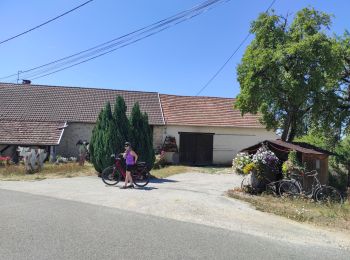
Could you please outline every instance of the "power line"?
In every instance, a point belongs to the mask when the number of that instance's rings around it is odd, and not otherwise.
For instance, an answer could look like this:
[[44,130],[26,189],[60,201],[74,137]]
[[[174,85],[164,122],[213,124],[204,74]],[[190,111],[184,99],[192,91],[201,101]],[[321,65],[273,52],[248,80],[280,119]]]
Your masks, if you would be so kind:
[[[241,47],[247,40],[251,34],[250,32],[249,32],[246,37],[245,37],[234,51],[225,62],[216,72],[208,81],[197,93],[196,96],[197,96],[209,86],[210,84],[218,75],[224,68]],[[273,0],[270,4],[266,11],[265,10],[266,14],[274,4],[276,1],[277,0]]]
[[[35,79],[53,74],[60,71],[70,68],[94,59],[102,56],[151,36],[175,25],[183,22],[201,14],[206,11],[214,7],[215,4],[220,4],[231,0],[208,0],[191,8],[142,28],[122,36],[116,38],[93,47],[68,56],[30,69],[21,71],[21,75],[27,73],[32,72],[31,74],[26,75],[26,78]],[[0,79],[12,77],[18,75],[18,73],[1,78]]]
[[4,43],[14,39],[32,31],[41,27],[64,16],[80,8],[93,1],[94,0],[89,0],[76,7],[57,16],[43,23],[36,26],[21,33],[4,40],[3,39],[0,43],[0,45]]
[[[183,22],[189,19],[191,19],[200,14],[195,14],[185,20],[182,20],[173,24],[160,29],[154,32],[152,32],[140,38],[132,39],[132,41],[127,41],[121,42],[125,44],[120,45],[117,47],[97,55],[79,62],[73,64],[56,70],[52,72],[41,75],[43,73],[41,73],[36,74],[41,76],[35,76],[31,76],[35,78],[28,77],[32,80],[33,80],[47,76],[73,67],[84,63],[100,57],[115,51],[119,49],[127,46],[142,40],[156,34],[169,28],[175,25]],[[80,59],[81,58],[76,58],[75,61]],[[47,69],[48,72],[52,69]],[[68,62],[68,64],[70,63],[72,62]]]
[[[210,0],[193,7],[191,9],[184,11],[165,19],[159,21],[132,32],[108,41],[93,47],[71,55],[65,57],[33,68],[28,70],[22,71],[22,73],[25,73],[54,64],[58,63],[62,61],[69,60],[65,62],[56,66],[56,68],[94,55],[100,52],[105,51],[119,45],[128,46],[123,43],[128,41],[132,41],[132,43],[139,41],[140,40],[132,40],[136,37],[151,32],[156,29],[164,27],[166,29],[171,26],[165,26],[172,23],[175,25],[180,22],[174,23],[174,22],[184,18],[184,20],[179,21],[182,22],[189,19],[185,18],[194,12],[197,12],[211,4],[218,2],[218,0]],[[88,53],[78,57],[70,60],[68,59],[72,58],[80,55],[84,53]],[[48,68],[43,72],[46,72],[53,69]],[[164,30],[163,28],[157,31],[158,32]],[[148,36],[140,38],[143,39],[148,37]],[[151,33],[149,34],[153,35],[156,33]],[[104,55],[98,55],[99,57]],[[35,74],[41,74],[40,72]],[[111,51],[106,52],[110,53]],[[115,50],[120,48],[116,48]]]

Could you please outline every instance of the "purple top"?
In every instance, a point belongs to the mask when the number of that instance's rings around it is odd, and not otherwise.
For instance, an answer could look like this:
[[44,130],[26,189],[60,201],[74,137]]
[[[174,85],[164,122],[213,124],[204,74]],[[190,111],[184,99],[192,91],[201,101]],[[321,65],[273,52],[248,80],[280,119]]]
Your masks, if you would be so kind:
[[130,151],[127,151],[126,156],[126,165],[134,165],[135,163],[134,158],[135,157],[131,155]]

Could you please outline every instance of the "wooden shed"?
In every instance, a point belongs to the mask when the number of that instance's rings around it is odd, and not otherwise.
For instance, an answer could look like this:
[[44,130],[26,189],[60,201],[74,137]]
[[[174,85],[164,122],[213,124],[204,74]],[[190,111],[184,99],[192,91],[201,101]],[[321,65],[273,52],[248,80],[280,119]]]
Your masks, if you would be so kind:
[[[306,143],[300,142],[287,142],[277,139],[279,140],[266,140],[255,145],[244,149],[240,152],[247,152],[250,154],[254,154],[262,145],[266,145],[269,149],[275,153],[278,158],[282,161],[286,161],[288,159],[288,155],[290,151],[295,150],[297,153],[297,158],[301,163],[306,165],[306,170],[308,171],[315,170],[319,173],[318,177],[322,185],[323,184],[328,184],[329,175],[328,170],[328,159],[330,155],[333,155],[333,153],[312,145]],[[304,188],[310,188],[312,184],[312,178],[308,178],[304,177],[303,184],[304,182]]]

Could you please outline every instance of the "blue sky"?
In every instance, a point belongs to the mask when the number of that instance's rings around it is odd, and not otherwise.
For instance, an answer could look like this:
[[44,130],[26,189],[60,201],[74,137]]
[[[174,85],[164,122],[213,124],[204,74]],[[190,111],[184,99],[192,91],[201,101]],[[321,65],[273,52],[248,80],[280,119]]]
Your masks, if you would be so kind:
[[[34,84],[92,87],[130,90],[153,91],[169,94],[188,95],[195,95],[233,52],[247,34],[251,22],[270,5],[271,0],[231,0],[203,14],[151,37],[92,61],[59,73],[35,80]],[[177,13],[203,1],[204,0],[138,0],[118,1],[108,0],[94,0],[93,2],[66,16],[21,37],[0,45],[0,77],[37,66],[88,48],[122,35]],[[78,1],[66,0],[34,0],[30,1],[18,0],[0,1],[0,25],[0,41],[39,24],[68,10],[84,2],[85,0]],[[284,15],[288,13],[294,14],[302,8],[310,6],[334,15],[331,31],[341,35],[349,26],[348,11],[350,7],[350,2],[345,0],[331,1],[294,0],[296,1],[277,0],[273,7],[278,14]],[[252,35],[218,76],[201,94],[205,96],[235,97],[239,92],[239,84],[236,79],[236,68],[241,59],[246,47],[253,38]]]

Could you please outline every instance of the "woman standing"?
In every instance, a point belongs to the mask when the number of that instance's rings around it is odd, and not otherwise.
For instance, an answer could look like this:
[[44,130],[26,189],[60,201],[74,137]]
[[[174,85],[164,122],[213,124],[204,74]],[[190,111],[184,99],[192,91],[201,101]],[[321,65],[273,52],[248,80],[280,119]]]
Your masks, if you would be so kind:
[[[125,152],[123,155],[124,160],[125,158],[126,164],[126,172],[125,183],[122,189],[130,188],[134,188],[131,172],[133,169],[137,161],[138,157],[138,156],[133,150],[129,142],[126,142],[125,145]],[[130,185],[128,185],[128,182],[130,182]]]

